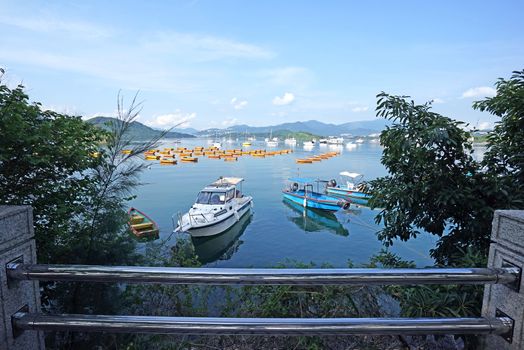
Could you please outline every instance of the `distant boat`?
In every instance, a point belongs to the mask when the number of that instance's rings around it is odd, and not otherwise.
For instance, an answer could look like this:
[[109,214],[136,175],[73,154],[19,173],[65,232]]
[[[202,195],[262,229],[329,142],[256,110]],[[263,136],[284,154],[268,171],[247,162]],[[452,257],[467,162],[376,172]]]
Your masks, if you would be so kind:
[[344,139],[341,137],[329,137],[327,141],[328,144],[342,145],[344,143]]
[[348,149],[352,149],[357,147],[357,144],[350,142],[349,141],[346,145],[347,150]]
[[339,174],[342,180],[341,184],[337,184],[336,180],[333,179],[329,181],[326,188],[326,192],[331,195],[341,196],[341,197],[349,199],[352,202],[357,204],[366,205],[368,204],[368,200],[372,197],[370,194],[364,192],[366,187],[362,180],[363,180],[363,175],[356,173],[347,171],[343,171]]
[[[290,185],[282,191],[284,198],[301,205],[304,207],[319,209],[324,210],[337,211],[342,208],[347,210],[350,206],[350,202],[344,199],[327,195],[320,192],[318,188],[319,186],[319,181],[314,179],[296,177],[288,179]],[[314,191],[313,186],[315,182],[317,185],[317,191]]]
[[128,212],[129,218],[129,226],[133,234],[138,238],[158,238],[159,233],[159,229],[157,224],[150,218],[144,213],[135,208],[131,207]]
[[321,144],[327,144],[328,143],[328,139],[322,138],[324,139],[320,139],[319,142]]
[[311,140],[313,141],[304,141],[303,144],[304,147],[313,147],[315,144],[315,140]]
[[242,143],[242,146],[251,146],[252,144],[250,141],[246,141]]
[[284,141],[285,144],[293,146],[296,145],[297,141],[294,137],[288,137],[290,138],[286,138]]
[[364,139],[360,138],[359,138],[354,141],[359,144],[360,144],[364,142]]
[[271,129],[270,136],[270,137],[266,139],[266,145],[269,147],[277,147],[279,143],[279,142],[278,138],[275,137],[274,139],[272,136],[272,131]]

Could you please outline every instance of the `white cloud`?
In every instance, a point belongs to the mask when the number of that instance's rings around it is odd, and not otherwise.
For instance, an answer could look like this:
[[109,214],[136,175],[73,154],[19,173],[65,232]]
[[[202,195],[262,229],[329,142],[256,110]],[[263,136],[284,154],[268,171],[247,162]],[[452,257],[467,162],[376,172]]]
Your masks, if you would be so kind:
[[246,107],[248,103],[248,101],[244,100],[239,100],[238,98],[234,97],[230,102],[234,109],[236,110],[240,110]]
[[237,124],[238,120],[237,118],[230,118],[221,122],[221,125],[224,127],[229,127],[234,125]]
[[196,61],[209,61],[230,58],[269,59],[275,56],[273,52],[269,50],[253,44],[245,43],[225,38],[207,35],[203,35],[190,33],[170,32],[162,32],[143,38],[142,40],[146,50],[153,50],[157,52],[167,53],[171,53],[178,56],[182,55]]
[[368,111],[369,107],[367,106],[356,106],[358,107],[353,107],[351,110],[352,112],[359,113]]
[[177,109],[175,112],[168,114],[160,115],[143,121],[143,123],[149,126],[157,128],[167,129],[173,127],[182,128],[186,128],[190,126],[190,121],[196,117],[196,113],[184,113]]
[[300,67],[284,67],[280,68],[270,69],[261,70],[255,75],[265,80],[269,83],[275,85],[281,86],[285,86],[289,88],[302,90],[307,88],[311,83],[313,79],[313,73],[306,68]]
[[275,97],[272,101],[273,105],[281,106],[290,104],[295,100],[295,96],[293,93],[289,92],[285,92],[283,96],[282,97],[278,96]]
[[492,97],[496,95],[496,91],[494,88],[488,87],[482,86],[484,87],[477,87],[471,88],[467,90],[462,94],[461,98],[485,97]]
[[445,103],[445,100],[444,100],[440,98],[436,98],[432,99],[433,104],[441,104]]
[[93,24],[88,22],[82,21],[65,20],[61,19],[45,17],[18,17],[14,16],[0,15],[0,23],[5,25],[12,26],[22,29],[38,32],[58,32],[63,35],[63,34],[90,39],[95,39],[109,37],[113,35],[113,31],[108,28]]

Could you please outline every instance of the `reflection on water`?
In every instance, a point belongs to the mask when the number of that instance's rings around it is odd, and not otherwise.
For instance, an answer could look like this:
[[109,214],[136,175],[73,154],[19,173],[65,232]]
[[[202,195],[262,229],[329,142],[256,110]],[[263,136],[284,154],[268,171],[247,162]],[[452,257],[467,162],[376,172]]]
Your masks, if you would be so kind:
[[322,211],[304,207],[287,199],[283,200],[284,205],[291,209],[296,213],[301,214],[298,216],[287,216],[288,219],[306,232],[319,232],[326,231],[342,236],[348,236],[349,232],[338,220],[334,213],[327,211]]
[[240,219],[241,220],[228,230],[218,235],[207,237],[191,237],[199,261],[203,264],[214,262],[218,260],[229,260],[239,248],[243,241],[239,239],[251,221],[252,212],[250,211]]

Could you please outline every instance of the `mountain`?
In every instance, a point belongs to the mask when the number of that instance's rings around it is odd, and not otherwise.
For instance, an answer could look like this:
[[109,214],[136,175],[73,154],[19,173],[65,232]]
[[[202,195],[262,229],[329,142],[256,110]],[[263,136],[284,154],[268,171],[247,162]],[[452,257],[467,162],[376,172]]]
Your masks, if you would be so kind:
[[215,135],[215,133],[226,134],[229,132],[241,133],[258,134],[281,131],[302,132],[323,136],[337,136],[343,134],[350,134],[356,136],[364,136],[382,131],[389,123],[383,119],[377,119],[375,120],[350,122],[339,125],[312,120],[301,122],[294,122],[262,127],[251,127],[247,125],[236,125],[226,129],[209,129],[200,131],[197,135]]
[[[147,126],[139,122],[135,121],[131,123],[128,133],[129,139],[138,140],[150,139],[158,136],[163,132],[161,130],[157,130]],[[108,128],[107,123],[114,122],[118,119],[107,117],[95,117],[87,120],[87,122],[107,130]],[[165,138],[194,138],[194,135],[171,131],[173,132],[168,132],[165,136]]]

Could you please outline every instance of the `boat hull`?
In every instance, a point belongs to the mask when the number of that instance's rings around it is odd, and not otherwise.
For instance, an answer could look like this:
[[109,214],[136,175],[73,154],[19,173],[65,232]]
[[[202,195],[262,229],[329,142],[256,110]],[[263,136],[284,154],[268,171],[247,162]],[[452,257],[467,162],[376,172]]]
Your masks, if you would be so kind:
[[204,226],[192,227],[186,231],[193,237],[207,237],[217,235],[227,230],[237,223],[244,215],[251,211],[252,201],[251,199],[236,210],[237,216],[234,212],[230,212],[229,216],[222,219],[217,222]]
[[305,196],[303,191],[298,191],[294,192],[288,191],[283,191],[284,198],[308,208],[320,209],[321,210],[337,211],[342,208],[349,207],[349,202],[342,199],[337,198],[324,195],[318,194],[312,196],[309,192],[307,196]]
[[368,205],[368,201],[371,197],[371,195],[362,192],[350,190],[342,188],[334,187],[327,187],[326,192],[329,194],[342,197],[345,198],[350,199],[352,203],[364,205]]

